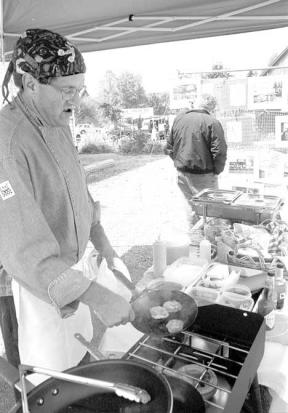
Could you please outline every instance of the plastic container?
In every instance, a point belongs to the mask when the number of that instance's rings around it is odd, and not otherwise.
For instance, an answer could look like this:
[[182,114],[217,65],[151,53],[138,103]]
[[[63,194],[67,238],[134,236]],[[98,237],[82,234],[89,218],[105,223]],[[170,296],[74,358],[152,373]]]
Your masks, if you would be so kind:
[[233,285],[237,283],[240,277],[240,272],[232,271],[230,272],[228,265],[219,263],[213,263],[209,265],[209,266],[200,283],[202,285],[205,287],[219,289],[229,285],[229,286]]
[[237,285],[229,287],[219,295],[218,302],[220,304],[240,309],[250,311],[252,310],[254,305],[254,301],[251,296],[251,292],[249,288],[245,286],[237,284]]
[[239,296],[237,297],[236,293],[234,296],[229,295],[229,297],[221,295],[220,295],[218,300],[217,303],[223,305],[247,311],[252,311],[254,304],[254,300],[251,298],[244,299]]
[[186,256],[189,257],[190,247],[190,240],[187,234],[177,229],[173,228],[167,228],[161,232],[161,239],[165,242],[166,248],[166,255],[167,265],[171,264],[179,258]]
[[237,285],[230,286],[224,289],[223,294],[229,295],[232,294],[239,295],[244,298],[250,298],[251,296],[251,292],[250,288],[245,285],[239,284],[235,284]]
[[199,286],[194,286],[186,288],[185,293],[191,296],[196,302],[199,307],[211,304],[218,302],[220,291],[215,289]]
[[190,285],[194,284],[202,277],[205,272],[207,268],[207,262],[199,258],[185,257],[181,257],[167,267],[163,274],[166,281],[179,282],[185,288]]

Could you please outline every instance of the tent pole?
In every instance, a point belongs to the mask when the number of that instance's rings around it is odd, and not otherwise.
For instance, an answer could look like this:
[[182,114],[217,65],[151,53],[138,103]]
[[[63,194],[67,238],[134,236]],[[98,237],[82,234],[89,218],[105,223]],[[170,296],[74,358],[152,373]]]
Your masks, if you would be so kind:
[[4,31],[3,14],[3,1],[5,0],[0,0],[0,62],[3,63],[5,62],[4,51]]
[[[4,46],[4,32],[3,13],[3,1],[5,0],[0,0],[0,87],[1,85],[4,77],[5,71],[5,65]],[[3,105],[2,98],[2,95],[0,95],[0,109]]]

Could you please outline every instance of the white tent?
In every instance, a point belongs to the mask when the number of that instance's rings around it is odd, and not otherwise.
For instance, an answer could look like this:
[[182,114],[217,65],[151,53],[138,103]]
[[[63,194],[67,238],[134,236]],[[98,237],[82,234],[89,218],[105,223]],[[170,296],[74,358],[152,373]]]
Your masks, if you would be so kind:
[[218,1],[212,0],[0,0],[1,10],[0,35],[3,35],[4,53],[8,54],[11,50],[16,39],[26,28],[45,28],[53,30],[67,36],[85,52],[146,44],[215,36],[285,27],[288,26],[288,0],[222,0]]

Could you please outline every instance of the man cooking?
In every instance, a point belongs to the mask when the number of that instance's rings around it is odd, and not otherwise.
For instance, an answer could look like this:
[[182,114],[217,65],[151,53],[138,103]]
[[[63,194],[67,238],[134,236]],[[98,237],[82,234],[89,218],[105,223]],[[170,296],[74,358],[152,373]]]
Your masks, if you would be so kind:
[[[80,51],[61,35],[42,29],[29,29],[18,39],[3,82],[2,91],[4,98],[8,103],[0,112],[0,261],[4,269],[13,279],[12,283],[19,327],[19,350],[22,363],[63,370],[79,363],[86,351],[72,336],[77,330],[89,341],[93,335],[90,312],[95,313],[106,326],[120,325],[132,320],[134,315],[129,303],[119,295],[84,276],[78,263],[84,254],[89,238],[96,249],[112,267],[115,253],[108,240],[99,220],[98,210],[87,190],[84,173],[71,137],[69,122],[73,110],[79,103],[85,87],[85,64]],[[9,82],[12,76],[20,93],[9,103]]]

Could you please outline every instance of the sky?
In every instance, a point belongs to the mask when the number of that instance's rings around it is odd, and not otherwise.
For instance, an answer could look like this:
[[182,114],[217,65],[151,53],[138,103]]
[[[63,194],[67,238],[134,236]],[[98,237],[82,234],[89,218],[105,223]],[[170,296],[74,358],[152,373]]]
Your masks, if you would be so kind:
[[93,95],[107,70],[112,70],[116,75],[126,71],[141,75],[144,88],[148,92],[157,92],[168,91],[171,80],[175,79],[177,70],[189,72],[211,70],[214,64],[221,63],[225,69],[235,69],[260,68],[268,66],[270,58],[280,53],[288,46],[288,27],[279,29],[232,35],[157,44],[85,53],[85,59],[87,67],[86,83],[89,92]]

